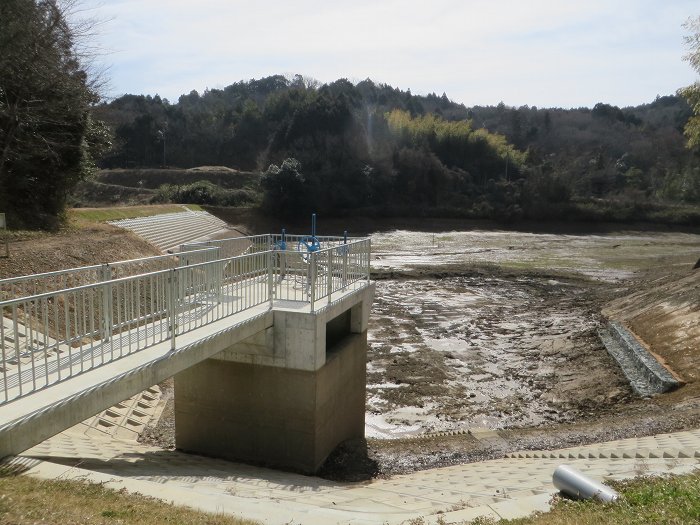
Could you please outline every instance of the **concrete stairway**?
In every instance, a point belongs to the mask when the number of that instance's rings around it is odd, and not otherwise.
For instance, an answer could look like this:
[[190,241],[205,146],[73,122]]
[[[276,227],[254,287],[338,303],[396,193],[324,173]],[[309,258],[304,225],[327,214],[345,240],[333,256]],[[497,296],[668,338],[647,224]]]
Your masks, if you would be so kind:
[[142,237],[163,251],[179,247],[181,244],[207,238],[211,236],[228,230],[228,224],[205,211],[188,211],[158,215],[109,222],[115,226],[130,230]]

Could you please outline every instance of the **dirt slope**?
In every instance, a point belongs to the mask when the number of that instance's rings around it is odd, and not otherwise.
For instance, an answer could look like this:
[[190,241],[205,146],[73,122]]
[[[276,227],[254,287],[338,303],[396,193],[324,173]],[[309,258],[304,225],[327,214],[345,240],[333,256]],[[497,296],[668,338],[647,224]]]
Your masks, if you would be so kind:
[[700,370],[697,365],[700,359],[700,269],[691,269],[688,265],[687,269],[676,271],[669,275],[637,283],[629,294],[610,302],[603,310],[603,315],[623,322],[655,353],[661,357],[671,369],[683,379],[687,384],[677,392],[668,396],[668,401],[676,401],[678,397],[700,396]]
[[156,248],[130,232],[105,224],[93,224],[82,228],[69,228],[57,234],[45,234],[33,235],[24,240],[18,240],[10,243],[10,258],[0,258],[0,279],[19,276],[129,259],[161,254]]

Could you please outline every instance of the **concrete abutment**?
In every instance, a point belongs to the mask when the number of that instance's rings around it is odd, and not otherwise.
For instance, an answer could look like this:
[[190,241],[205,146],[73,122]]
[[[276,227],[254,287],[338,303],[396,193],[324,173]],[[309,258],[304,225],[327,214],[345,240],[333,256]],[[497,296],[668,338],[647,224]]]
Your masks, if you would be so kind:
[[336,446],[347,439],[364,437],[367,335],[367,326],[374,290],[373,285],[346,296],[314,314],[291,309],[275,308],[272,324],[206,360],[175,375],[175,395],[176,447],[182,450],[234,460],[252,462],[314,474]]

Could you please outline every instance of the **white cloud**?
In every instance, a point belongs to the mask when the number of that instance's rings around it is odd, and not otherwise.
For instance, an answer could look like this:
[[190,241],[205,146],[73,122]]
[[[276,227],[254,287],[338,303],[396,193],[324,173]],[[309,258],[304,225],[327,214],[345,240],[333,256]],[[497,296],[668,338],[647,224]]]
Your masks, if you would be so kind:
[[111,65],[113,93],[158,93],[176,101],[179,94],[207,87],[222,87],[235,81],[293,71],[328,82],[341,77],[360,79],[368,77],[416,92],[444,91],[453,99],[468,104],[494,104],[501,100],[513,105],[566,106],[590,105],[602,100],[623,106],[652,100],[656,94],[667,94],[694,80],[690,67],[682,61],[682,22],[693,13],[694,4],[687,0],[590,0],[586,3],[562,0],[466,0],[434,0],[429,3],[412,0],[357,0],[351,3],[313,0],[264,2],[211,0],[119,0],[102,3],[84,0],[86,6],[95,5],[94,15],[111,20],[102,27],[101,46],[113,52],[105,57]]

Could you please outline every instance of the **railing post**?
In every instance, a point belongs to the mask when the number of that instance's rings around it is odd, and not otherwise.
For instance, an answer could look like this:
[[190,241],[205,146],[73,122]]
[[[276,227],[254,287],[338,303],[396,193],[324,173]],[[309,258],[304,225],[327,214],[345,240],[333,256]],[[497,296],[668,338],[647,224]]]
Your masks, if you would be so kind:
[[168,320],[169,334],[171,341],[171,350],[174,350],[176,346],[177,322],[177,296],[178,286],[175,268],[168,271],[167,286],[167,290],[169,290],[168,305]]
[[331,300],[333,280],[333,252],[336,248],[331,248],[327,250],[327,272],[328,278],[327,276],[328,298],[328,304],[330,304]]
[[343,234],[343,242],[341,250],[342,250],[343,263],[341,273],[341,279],[342,289],[345,290],[347,283],[347,274],[348,254],[349,250],[348,241],[348,233],[346,229]]
[[371,257],[371,239],[368,238],[366,242],[367,252],[366,250],[367,264],[367,281],[368,285],[370,283],[371,265],[370,259]]
[[270,304],[271,308],[273,305],[274,280],[273,264],[274,260],[274,254],[272,250],[267,251],[268,278],[268,292]]
[[342,280],[342,286],[344,290],[347,285],[348,260],[348,255],[349,247],[346,243],[343,248],[343,257]]
[[208,266],[210,269],[213,265],[213,269],[211,272],[214,276],[214,281],[213,286],[215,287],[216,299],[217,304],[221,303],[223,299],[223,264],[218,262],[221,258],[221,248],[217,246],[212,248],[214,255],[213,260],[209,261]]
[[310,255],[310,310],[313,313],[315,310],[315,297],[316,289],[315,291],[316,271],[316,252],[311,252]]
[[102,290],[102,324],[101,329],[102,341],[106,342],[110,341],[112,333],[113,321],[112,282],[111,284],[112,274],[112,270],[109,264],[103,264],[101,270],[101,281],[104,283],[101,288]]
[[279,255],[279,277],[278,282],[280,285],[280,294],[282,293],[281,290],[282,290],[281,285],[282,282],[286,276],[287,264],[287,258],[286,247],[284,250],[280,250]]

